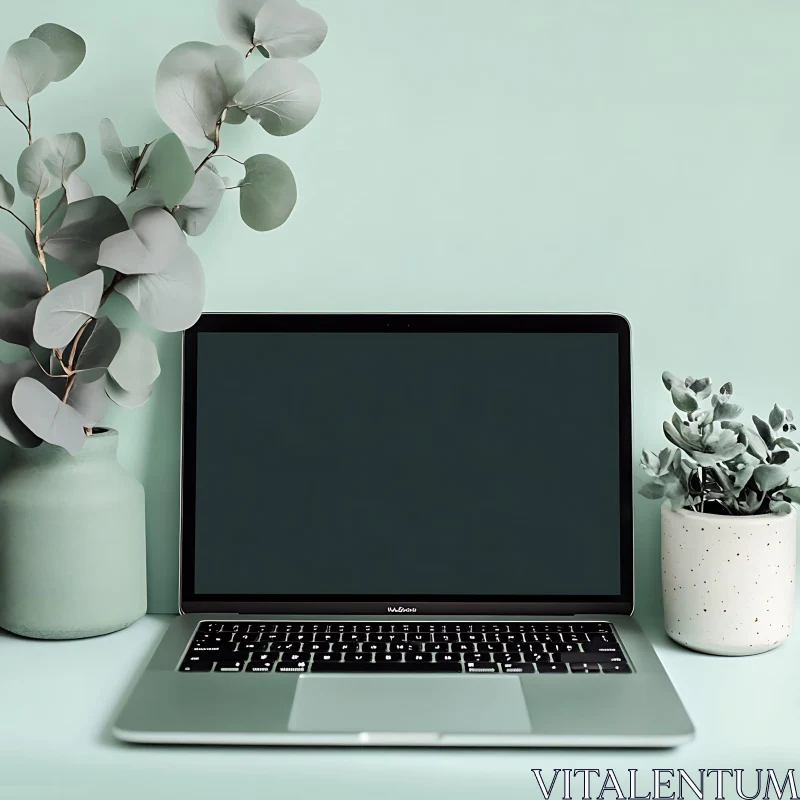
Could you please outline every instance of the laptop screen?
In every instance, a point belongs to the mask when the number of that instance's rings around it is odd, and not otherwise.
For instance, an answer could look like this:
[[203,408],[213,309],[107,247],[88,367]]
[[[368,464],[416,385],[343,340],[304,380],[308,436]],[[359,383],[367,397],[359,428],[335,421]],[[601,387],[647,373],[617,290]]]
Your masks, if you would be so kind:
[[192,349],[195,384],[191,414],[195,436],[188,481],[193,484],[193,595],[304,600],[327,597],[411,603],[442,598],[467,599],[618,597],[624,593],[621,562],[622,510],[626,487],[621,485],[622,395],[627,389],[621,373],[620,335],[615,331],[414,329],[358,330],[306,329],[198,330]]

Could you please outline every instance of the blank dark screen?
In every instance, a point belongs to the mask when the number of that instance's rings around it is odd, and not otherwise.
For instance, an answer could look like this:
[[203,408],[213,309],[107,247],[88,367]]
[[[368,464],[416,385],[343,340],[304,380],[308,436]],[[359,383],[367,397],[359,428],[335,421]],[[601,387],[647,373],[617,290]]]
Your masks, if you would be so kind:
[[330,595],[412,600],[446,596],[552,596],[620,595],[620,478],[618,340],[614,333],[459,333],[203,332],[198,334],[195,575],[196,594],[311,596]]

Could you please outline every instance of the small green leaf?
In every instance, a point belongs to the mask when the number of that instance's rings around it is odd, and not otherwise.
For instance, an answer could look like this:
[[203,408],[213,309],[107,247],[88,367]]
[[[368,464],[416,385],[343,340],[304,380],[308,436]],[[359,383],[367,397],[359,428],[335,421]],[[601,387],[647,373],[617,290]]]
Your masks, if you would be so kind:
[[73,172],[84,163],[86,152],[83,137],[77,132],[63,134],[59,134],[48,139],[50,146],[50,153],[45,157],[44,162],[46,166],[61,186],[65,186]]
[[786,416],[785,411],[775,404],[769,415],[768,422],[773,431],[779,431],[784,423]]
[[664,497],[665,493],[665,488],[661,483],[655,482],[651,482],[643,485],[639,490],[639,494],[649,499],[659,499]]
[[8,51],[0,78],[0,90],[5,104],[12,103],[23,107],[36,94],[42,91],[55,77],[58,71],[57,57],[47,44],[36,38],[28,38],[12,44]]
[[243,220],[248,226],[258,231],[267,231],[278,227],[286,221],[294,207],[297,196],[296,183],[289,167],[282,161],[270,155],[261,154],[250,157],[245,162],[246,173],[240,185],[240,213]]
[[667,390],[671,390],[673,384],[679,380],[675,375],[666,371],[662,373],[662,381],[664,385]]
[[748,429],[746,430],[747,440],[747,448],[750,453],[762,461],[768,457],[769,451],[766,444],[759,434],[755,431]]
[[15,200],[15,191],[13,186],[0,174],[0,207],[8,209],[12,208]]
[[731,420],[741,415],[743,408],[739,405],[728,402],[718,404],[714,407],[713,418],[715,421],[724,420]]
[[761,491],[769,491],[776,488],[786,481],[788,474],[788,469],[783,466],[779,466],[771,464],[762,464],[755,468],[754,472],[754,476],[756,484]]
[[791,513],[792,509],[792,505],[790,503],[783,501],[771,500],[769,504],[769,508],[770,512],[777,514],[786,514]]
[[772,461],[771,463],[780,465],[785,463],[789,460],[790,456],[789,452],[786,450],[775,450],[772,455]]
[[719,393],[721,395],[727,395],[729,398],[733,392],[733,387],[731,382],[727,382],[720,388]]
[[800,487],[788,486],[783,489],[782,493],[785,498],[787,498],[793,502],[800,504]]
[[113,175],[124,182],[130,185],[135,174],[139,152],[139,146],[129,147],[123,145],[111,120],[105,117],[100,123],[100,135],[101,151],[106,160]]
[[677,383],[673,383],[671,390],[671,394],[674,405],[680,410],[687,413],[695,411],[698,407],[697,401],[694,395],[691,391]]
[[137,189],[151,189],[160,196],[168,207],[178,206],[191,188],[195,179],[195,174],[188,156],[181,141],[176,134],[170,133],[158,139],[143,155],[138,168]]
[[241,124],[249,118],[247,114],[239,108],[234,106],[228,108],[225,117],[224,122],[228,124],[237,125]]
[[791,449],[800,452],[800,447],[792,440],[788,438],[784,437],[778,437],[775,441],[776,445],[787,449]]
[[79,35],[64,27],[53,23],[47,23],[38,27],[30,34],[31,38],[40,40],[46,44],[54,54],[56,63],[52,80],[57,82],[63,80],[72,74],[80,65],[84,59],[86,52],[85,42]]
[[699,400],[703,400],[711,394],[711,380],[707,376],[706,378],[698,379],[692,382],[689,387],[695,394]]
[[756,428],[759,434],[767,446],[770,450],[774,445],[775,439],[773,432],[769,425],[758,417],[754,415],[752,418]]
[[17,182],[20,189],[24,194],[30,197],[45,197],[58,189],[61,185],[60,179],[54,175],[47,166],[48,162],[55,163],[56,157],[48,140],[44,138],[40,138],[24,149],[19,158],[17,166]]
[[103,271],[98,269],[84,276],[64,283],[54,288],[43,297],[37,306],[33,330],[35,341],[41,346],[49,349],[65,347],[72,339],[83,324],[94,316],[99,306],[103,289]]

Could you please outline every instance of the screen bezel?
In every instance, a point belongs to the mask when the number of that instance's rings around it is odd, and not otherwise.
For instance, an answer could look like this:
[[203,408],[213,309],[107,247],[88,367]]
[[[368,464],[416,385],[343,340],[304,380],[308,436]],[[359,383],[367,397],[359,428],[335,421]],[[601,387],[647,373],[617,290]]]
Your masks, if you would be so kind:
[[[179,598],[180,613],[305,614],[386,614],[389,606],[415,609],[416,614],[511,614],[517,615],[632,614],[634,603],[633,552],[632,437],[630,328],[628,321],[619,314],[425,313],[206,313],[183,336],[181,480]],[[549,595],[481,596],[445,595],[427,596],[303,595],[199,594],[195,592],[195,500],[197,400],[197,350],[199,334],[216,332],[386,332],[400,334],[409,332],[596,333],[616,333],[618,340],[620,459],[620,564],[621,592],[616,595]]]

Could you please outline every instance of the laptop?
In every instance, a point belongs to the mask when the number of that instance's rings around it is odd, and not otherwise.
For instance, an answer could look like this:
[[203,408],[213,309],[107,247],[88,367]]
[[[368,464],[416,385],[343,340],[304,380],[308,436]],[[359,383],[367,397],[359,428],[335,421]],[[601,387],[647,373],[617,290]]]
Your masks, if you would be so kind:
[[611,314],[346,314],[205,314],[184,336],[182,468],[179,616],[169,627],[113,724],[114,735],[128,742],[262,745],[529,746],[672,747],[691,739],[694,727],[651,645],[631,616],[634,608],[630,332],[625,318]]

